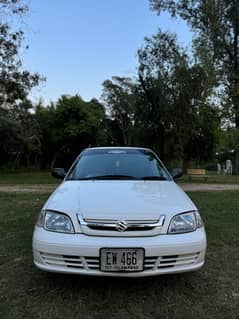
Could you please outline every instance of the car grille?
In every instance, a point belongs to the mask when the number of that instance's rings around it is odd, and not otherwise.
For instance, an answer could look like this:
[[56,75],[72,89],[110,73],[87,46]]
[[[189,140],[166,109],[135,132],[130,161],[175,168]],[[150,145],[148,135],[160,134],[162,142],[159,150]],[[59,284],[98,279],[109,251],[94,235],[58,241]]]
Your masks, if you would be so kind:
[[124,237],[131,236],[152,236],[160,234],[163,225],[165,220],[165,216],[163,215],[160,216],[159,219],[149,220],[127,220],[105,219],[94,219],[84,218],[78,213],[78,219],[82,229],[83,233],[89,235],[111,236],[115,237],[116,236]]
[[[45,253],[40,252],[41,256],[45,264],[65,268],[69,268],[89,270],[99,270],[100,266],[100,261],[99,257],[88,257],[68,255],[61,255]],[[152,257],[145,257],[144,262],[144,271],[154,270],[161,269],[176,267],[185,266],[194,264],[197,260],[199,253],[196,253],[177,255],[158,256]]]

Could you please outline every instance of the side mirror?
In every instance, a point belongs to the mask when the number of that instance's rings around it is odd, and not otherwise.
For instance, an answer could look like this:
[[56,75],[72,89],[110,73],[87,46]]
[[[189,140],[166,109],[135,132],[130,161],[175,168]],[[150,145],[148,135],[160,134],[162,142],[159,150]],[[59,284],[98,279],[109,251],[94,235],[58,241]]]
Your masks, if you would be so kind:
[[52,172],[52,176],[59,179],[64,179],[66,175],[65,169],[63,168],[53,168]]
[[180,168],[175,168],[173,169],[172,170],[171,175],[173,179],[175,179],[181,177],[183,174],[183,170]]

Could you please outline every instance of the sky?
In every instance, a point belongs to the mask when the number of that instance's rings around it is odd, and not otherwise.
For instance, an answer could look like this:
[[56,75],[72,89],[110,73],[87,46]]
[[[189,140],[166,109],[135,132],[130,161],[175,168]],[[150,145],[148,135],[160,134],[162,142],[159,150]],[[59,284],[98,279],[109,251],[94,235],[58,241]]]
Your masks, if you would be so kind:
[[104,80],[109,79],[113,76],[132,76],[136,75],[137,59],[137,50],[143,45],[144,37],[154,35],[160,29],[177,33],[180,42],[188,45],[191,38],[190,32],[184,23],[171,20],[167,14],[158,15],[149,9],[149,0],[30,0],[30,9],[25,20],[25,36],[29,49],[22,54],[24,67],[33,72],[38,72],[46,78],[45,82],[31,92],[31,98],[35,102],[42,98],[44,102],[55,101],[63,94],[73,95],[78,93],[85,101],[95,98],[99,99],[102,93],[102,84]]

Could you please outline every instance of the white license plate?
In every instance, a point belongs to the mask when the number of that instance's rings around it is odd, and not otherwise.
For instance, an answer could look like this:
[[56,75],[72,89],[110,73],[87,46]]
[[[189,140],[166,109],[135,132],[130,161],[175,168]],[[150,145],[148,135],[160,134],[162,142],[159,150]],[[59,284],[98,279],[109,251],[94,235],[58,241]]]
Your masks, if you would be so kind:
[[144,249],[142,248],[102,248],[100,251],[100,259],[101,271],[110,272],[132,272],[143,271],[144,261]]

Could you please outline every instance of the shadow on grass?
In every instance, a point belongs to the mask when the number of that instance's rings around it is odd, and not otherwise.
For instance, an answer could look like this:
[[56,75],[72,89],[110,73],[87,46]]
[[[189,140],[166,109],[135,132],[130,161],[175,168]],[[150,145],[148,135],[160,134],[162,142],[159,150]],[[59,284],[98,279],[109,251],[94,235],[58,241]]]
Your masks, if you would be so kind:
[[134,290],[140,289],[144,291],[150,290],[154,287],[176,289],[180,287],[190,285],[189,283],[196,280],[197,281],[196,277],[202,277],[198,272],[188,273],[167,275],[153,276],[140,278],[110,277],[87,276],[81,275],[63,274],[42,272],[40,276],[41,276],[41,281],[45,283],[48,288],[52,288],[68,290],[79,292],[82,289],[92,289],[99,290],[103,288],[105,289],[109,289],[113,288],[115,290],[127,292]]

